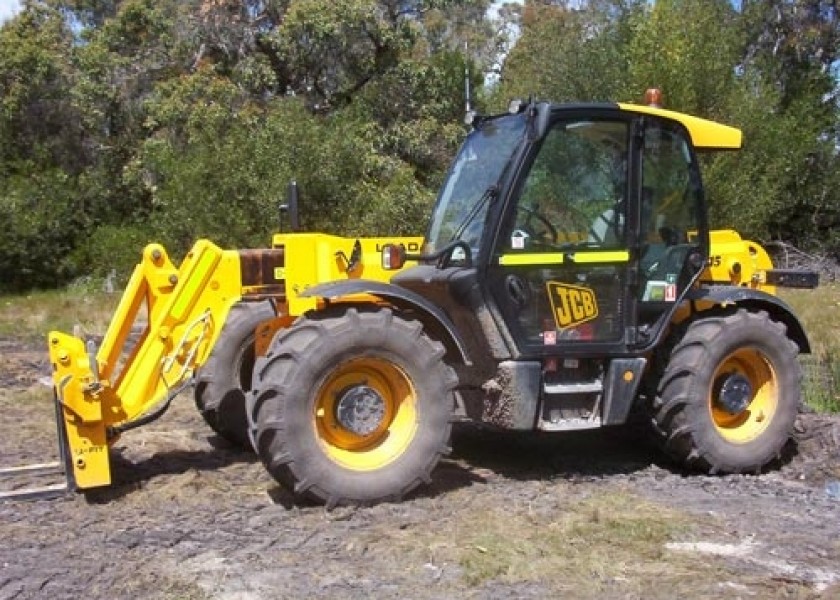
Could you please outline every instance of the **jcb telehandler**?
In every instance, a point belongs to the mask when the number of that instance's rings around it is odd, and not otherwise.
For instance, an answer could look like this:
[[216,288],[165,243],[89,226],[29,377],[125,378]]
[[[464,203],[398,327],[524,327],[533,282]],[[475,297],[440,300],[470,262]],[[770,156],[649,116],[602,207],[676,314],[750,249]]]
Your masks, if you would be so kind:
[[[809,342],[795,314],[774,295],[776,286],[814,287],[815,274],[774,269],[766,251],[730,230],[710,231],[697,153],[740,148],[740,130],[650,105],[513,102],[507,114],[475,118],[441,190],[424,239],[357,241],[307,234],[277,235],[271,250],[223,251],[201,240],[176,271],[159,245],[148,246],[98,352],[78,338],[54,332],[49,337],[61,446],[71,486],[83,489],[109,484],[108,446],[123,432],[157,416],[181,388],[195,380],[197,402],[209,424],[227,438],[251,444],[273,478],[292,491],[330,505],[395,500],[429,479],[440,458],[448,452],[452,422],[463,418],[506,429],[557,432],[622,424],[634,410],[647,414],[653,434],[673,458],[691,468],[708,472],[759,472],[772,464],[789,441],[800,402],[798,352],[809,352]],[[134,350],[120,363],[131,324],[145,300],[149,323]],[[382,270],[370,263],[370,251],[382,260]]]

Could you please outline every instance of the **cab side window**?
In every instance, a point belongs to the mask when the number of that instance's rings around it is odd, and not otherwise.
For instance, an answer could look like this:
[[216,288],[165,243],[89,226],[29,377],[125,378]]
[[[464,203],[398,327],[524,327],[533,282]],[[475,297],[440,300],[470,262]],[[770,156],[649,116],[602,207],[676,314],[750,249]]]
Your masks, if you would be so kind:
[[642,160],[642,190],[640,220],[640,233],[642,248],[641,268],[648,282],[654,282],[653,286],[649,285],[643,295],[643,300],[658,299],[656,291],[659,286],[680,284],[686,257],[693,244],[699,225],[699,193],[692,184],[691,176],[692,158],[689,142],[680,130],[654,126],[646,128]]
[[517,208],[509,245],[510,250],[549,251],[576,247],[597,248],[616,248],[624,245],[625,204],[627,175],[627,124],[623,122],[601,121],[558,122],[546,137],[524,183]]

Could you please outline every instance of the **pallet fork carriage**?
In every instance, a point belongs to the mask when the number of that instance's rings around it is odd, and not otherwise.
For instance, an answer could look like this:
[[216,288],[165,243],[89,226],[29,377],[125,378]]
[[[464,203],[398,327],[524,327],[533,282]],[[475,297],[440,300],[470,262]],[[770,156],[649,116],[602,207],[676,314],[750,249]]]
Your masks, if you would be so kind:
[[14,467],[0,468],[0,479],[7,481],[21,480],[28,482],[34,479],[42,482],[41,478],[61,476],[63,481],[40,486],[24,487],[0,492],[0,501],[9,500],[42,500],[55,498],[76,490],[72,469],[69,465],[69,458],[67,452],[66,436],[60,416],[60,406],[55,393],[53,401],[55,409],[56,437],[58,443],[59,461]]
[[[68,481],[48,485],[4,492],[0,492],[0,500],[26,500],[49,499],[62,495],[70,490]],[[0,477],[5,478],[28,476],[34,477],[56,475],[60,474],[64,476],[66,472],[64,467],[60,461],[0,469]]]

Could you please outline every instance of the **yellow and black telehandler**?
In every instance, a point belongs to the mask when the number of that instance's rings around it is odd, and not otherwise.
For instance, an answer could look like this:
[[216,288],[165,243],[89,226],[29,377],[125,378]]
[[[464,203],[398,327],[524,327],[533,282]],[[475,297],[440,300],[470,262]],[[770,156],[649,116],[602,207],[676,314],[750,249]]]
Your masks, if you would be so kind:
[[[800,371],[796,354],[809,352],[808,338],[795,314],[775,294],[776,286],[815,287],[814,273],[775,269],[765,249],[730,230],[710,230],[698,153],[739,149],[742,136],[738,129],[654,106],[611,103],[559,104],[514,102],[506,114],[472,118],[472,129],[450,167],[423,238],[354,240],[307,233],[278,234],[269,249],[227,252],[200,240],[177,269],[159,244],[147,247],[100,347],[58,332],[48,334],[61,445],[71,487],[82,490],[110,484],[108,448],[121,434],[158,416],[183,387],[194,384],[197,405],[211,427],[228,439],[253,448],[272,476],[290,491],[330,505],[394,501],[430,479],[440,458],[448,453],[452,422],[463,419],[509,430],[560,432],[623,424],[633,414],[644,414],[652,435],[672,458],[689,468],[710,473],[759,472],[772,466],[789,443],[800,402]],[[144,305],[147,313],[142,336],[129,352],[129,333]]]

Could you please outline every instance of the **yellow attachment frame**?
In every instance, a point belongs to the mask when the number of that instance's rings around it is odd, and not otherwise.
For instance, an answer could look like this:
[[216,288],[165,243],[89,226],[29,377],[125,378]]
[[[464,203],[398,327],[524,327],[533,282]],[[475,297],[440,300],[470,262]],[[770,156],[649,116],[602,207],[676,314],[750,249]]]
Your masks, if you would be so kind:
[[177,269],[161,245],[152,243],[144,249],[141,262],[137,265],[97,352],[79,338],[59,332],[49,332],[48,343],[59,410],[59,426],[64,428],[74,487],[84,489],[111,484],[108,448],[118,437],[121,429],[144,422],[192,380],[197,369],[203,365],[217,341],[231,307],[241,299],[274,299],[280,315],[258,326],[258,345],[263,352],[276,329],[287,327],[298,316],[315,307],[317,300],[298,296],[307,288],[320,282],[362,277],[386,282],[395,272],[381,269],[380,248],[386,243],[401,243],[418,252],[423,238],[343,238],[321,234],[296,233],[275,236],[272,249],[248,251],[223,250],[206,240],[198,240]]
[[[299,296],[309,287],[316,284],[345,279],[364,279],[387,282],[397,271],[383,269],[381,265],[381,249],[386,244],[403,244],[409,252],[420,253],[423,237],[387,238],[345,238],[315,233],[276,234],[273,239],[273,247],[284,247],[286,255],[295,257],[294,263],[287,260],[282,277],[286,283],[286,297],[288,304],[288,314],[298,316],[318,306],[319,298]],[[306,261],[305,257],[324,257]],[[410,261],[406,267],[416,264]]]
[[[240,298],[240,279],[239,256],[236,251],[223,251],[206,240],[199,240],[189,253],[178,270],[174,267],[162,246],[153,243],[145,248],[141,263],[137,265],[95,358],[81,339],[58,332],[49,333],[49,348],[53,371],[53,379],[64,422],[75,484],[80,488],[109,485],[110,475],[107,446],[116,439],[111,427],[142,415],[176,391],[205,359],[216,340],[232,304]],[[139,339],[125,357],[123,351],[135,325],[143,328]]]

